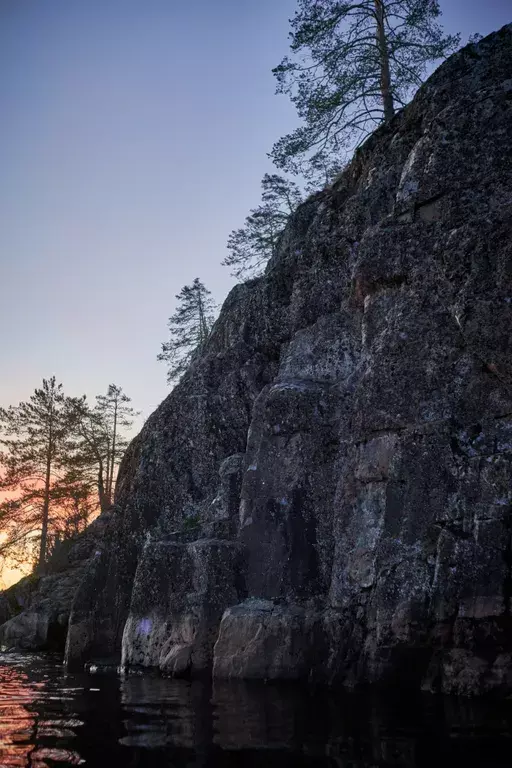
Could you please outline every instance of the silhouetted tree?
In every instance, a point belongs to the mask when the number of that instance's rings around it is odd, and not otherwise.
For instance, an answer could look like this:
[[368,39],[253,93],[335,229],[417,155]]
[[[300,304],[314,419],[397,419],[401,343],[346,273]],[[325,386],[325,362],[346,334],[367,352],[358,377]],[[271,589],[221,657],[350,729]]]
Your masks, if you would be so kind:
[[403,106],[421,83],[429,64],[451,53],[461,41],[458,35],[443,36],[441,28],[437,22],[441,12],[437,0],[358,0],[351,2],[340,0],[298,0],[298,8],[291,22],[291,51],[294,59],[287,57],[273,71],[277,79],[277,92],[288,94],[304,124],[277,141],[270,155],[278,167],[294,173],[300,173],[318,152],[340,158],[340,151],[361,140],[380,123],[391,121],[397,105]]
[[40,573],[55,545],[84,529],[99,506],[103,511],[111,505],[117,467],[127,444],[125,434],[136,414],[129,405],[130,399],[118,385],[110,385],[105,395],[98,395],[92,409],[84,396],[76,398],[66,397],[60,384],[53,378],[43,381],[42,389],[36,389],[28,401],[0,410],[0,488],[3,498],[0,504],[0,556],[18,565],[33,561]]
[[191,285],[185,285],[176,296],[178,303],[175,313],[169,318],[168,325],[170,336],[170,340],[162,344],[162,351],[158,354],[157,359],[166,363],[168,367],[167,379],[169,384],[177,382],[186,370],[194,355],[204,347],[214,321],[215,302],[211,299],[211,294],[199,278],[195,278]]
[[52,513],[49,519],[49,531],[47,539],[47,560],[51,559],[57,545],[70,539],[83,532],[98,509],[98,503],[93,483],[80,472],[76,472],[68,467],[63,476],[56,479],[52,489]]
[[275,254],[278,242],[289,217],[301,202],[301,193],[296,183],[276,174],[266,174],[262,180],[262,203],[256,208],[251,210],[245,221],[245,226],[230,233],[227,245],[229,254],[221,264],[231,267],[231,274],[238,279],[247,279],[261,274],[268,260]]
[[[96,396],[96,405],[91,408],[85,397],[77,398],[67,398],[66,405],[69,416],[70,430],[67,466],[71,478],[81,479],[82,483],[96,490],[99,506],[103,512],[112,505],[114,484],[117,468],[128,444],[125,432],[130,429],[137,414],[129,404],[131,400],[118,385],[110,384],[106,394]],[[74,496],[69,493],[69,497],[73,502]]]
[[34,547],[38,547],[37,568],[43,570],[46,558],[49,529],[52,524],[51,515],[61,491],[57,491],[56,480],[63,464],[69,425],[67,419],[62,385],[53,378],[43,380],[42,389],[36,389],[28,401],[0,410],[0,443],[3,449],[0,455],[0,463],[3,471],[0,483],[0,490],[7,492],[7,498],[0,503],[0,530],[2,537],[0,554],[19,555],[20,559],[29,556]]
[[107,504],[111,504],[113,500],[113,492],[116,469],[128,445],[124,432],[132,427],[134,418],[139,414],[129,404],[132,400],[123,391],[121,387],[110,383],[106,394],[96,396],[96,404],[94,411],[104,433],[107,448],[106,459],[107,464],[105,490]]
[[314,154],[309,160],[308,164],[303,164],[302,173],[305,183],[304,189],[307,194],[312,194],[330,185],[343,170],[344,165],[340,160],[330,156],[328,152],[322,151]]

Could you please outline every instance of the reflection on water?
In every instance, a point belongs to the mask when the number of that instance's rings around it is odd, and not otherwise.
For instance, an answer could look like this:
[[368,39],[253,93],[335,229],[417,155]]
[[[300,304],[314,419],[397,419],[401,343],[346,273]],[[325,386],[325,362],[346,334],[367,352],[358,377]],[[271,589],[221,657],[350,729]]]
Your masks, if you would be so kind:
[[71,765],[81,765],[84,761],[73,748],[58,746],[62,742],[68,742],[75,736],[74,729],[84,723],[75,717],[65,718],[66,701],[72,701],[65,686],[58,682],[47,672],[42,672],[35,680],[25,671],[26,659],[18,656],[10,656],[7,664],[0,666],[0,766],[34,766],[34,768],[43,768],[49,764],[48,759]]
[[210,684],[203,682],[172,681],[150,676],[65,675],[59,663],[48,658],[0,654],[0,768],[11,766],[42,768],[77,765],[132,768],[254,768],[263,764],[265,768],[371,768],[381,767],[426,768],[441,763],[457,766],[504,768],[512,763],[512,701],[497,703],[429,697],[407,698],[344,694],[322,691],[306,691],[298,687],[235,683]]

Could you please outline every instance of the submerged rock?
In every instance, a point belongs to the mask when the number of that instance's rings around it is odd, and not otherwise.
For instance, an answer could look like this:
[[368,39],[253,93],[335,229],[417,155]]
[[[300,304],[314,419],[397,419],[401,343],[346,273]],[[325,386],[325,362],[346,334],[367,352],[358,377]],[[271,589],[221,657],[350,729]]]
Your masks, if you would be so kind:
[[123,651],[124,662],[181,674],[211,665],[217,677],[304,678],[345,684],[394,683],[458,693],[511,690],[512,500],[512,29],[511,25],[452,56],[422,87],[411,104],[370,137],[334,185],[309,199],[293,216],[263,277],[235,287],[226,301],[205,350],[133,441],[122,464],[116,494],[116,523],[99,558],[92,562],[74,601],[66,653],[70,664]]

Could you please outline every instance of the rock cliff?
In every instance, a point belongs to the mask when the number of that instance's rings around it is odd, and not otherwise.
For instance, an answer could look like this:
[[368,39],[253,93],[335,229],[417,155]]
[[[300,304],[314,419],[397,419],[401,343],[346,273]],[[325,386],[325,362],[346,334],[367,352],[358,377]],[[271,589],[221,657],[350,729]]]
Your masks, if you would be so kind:
[[83,533],[62,542],[55,549],[47,564],[45,576],[33,574],[22,579],[16,584],[0,593],[0,649],[15,650],[51,650],[63,652],[65,643],[72,601],[84,575],[87,563],[104,537],[110,514],[104,513],[94,520]]
[[292,218],[264,277],[236,287],[227,298],[205,350],[133,441],[121,467],[110,534],[89,565],[73,605],[67,641],[67,663],[120,654],[124,665],[142,665],[177,674],[211,668],[217,678],[298,678],[346,684],[395,683],[460,694],[512,689],[512,25],[451,56],[419,91],[412,103],[366,142],[334,185],[309,199]]

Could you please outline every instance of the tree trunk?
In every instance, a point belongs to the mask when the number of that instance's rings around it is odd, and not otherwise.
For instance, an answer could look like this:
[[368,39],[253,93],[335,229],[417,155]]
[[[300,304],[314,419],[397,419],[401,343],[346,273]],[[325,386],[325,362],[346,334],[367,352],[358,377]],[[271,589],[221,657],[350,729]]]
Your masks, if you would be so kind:
[[116,432],[117,430],[117,422],[118,402],[116,397],[114,411],[113,433],[110,466],[108,480],[107,495],[107,499],[109,506],[112,504],[112,496],[113,478],[115,463]]
[[383,102],[385,122],[389,122],[394,115],[394,105],[391,87],[391,79],[389,63],[389,59],[384,22],[384,4],[383,0],[375,0],[375,6],[377,30],[376,33],[380,62],[380,86]]
[[103,466],[100,460],[100,466],[98,470],[98,478],[97,482],[99,503],[101,512],[106,511],[110,506],[108,502],[107,495],[105,491],[105,486],[103,478]]
[[276,256],[277,248],[277,239],[275,235],[274,229],[271,221],[269,226],[270,240],[272,257]]
[[204,312],[201,294],[200,289],[198,289],[197,297],[198,303],[199,324],[200,332],[200,338],[199,345],[201,349],[206,341],[207,336],[206,321],[205,322]]
[[106,470],[105,474],[104,483],[103,482],[103,469],[102,472],[102,484],[105,500],[108,495],[109,482],[110,472],[111,459],[110,446],[110,438],[107,431],[107,441],[106,464]]
[[52,425],[50,422],[49,435],[47,454],[44,495],[42,517],[41,536],[39,556],[36,571],[40,573],[43,572],[46,559],[48,531],[48,526],[50,499],[51,469],[53,442],[53,434]]

